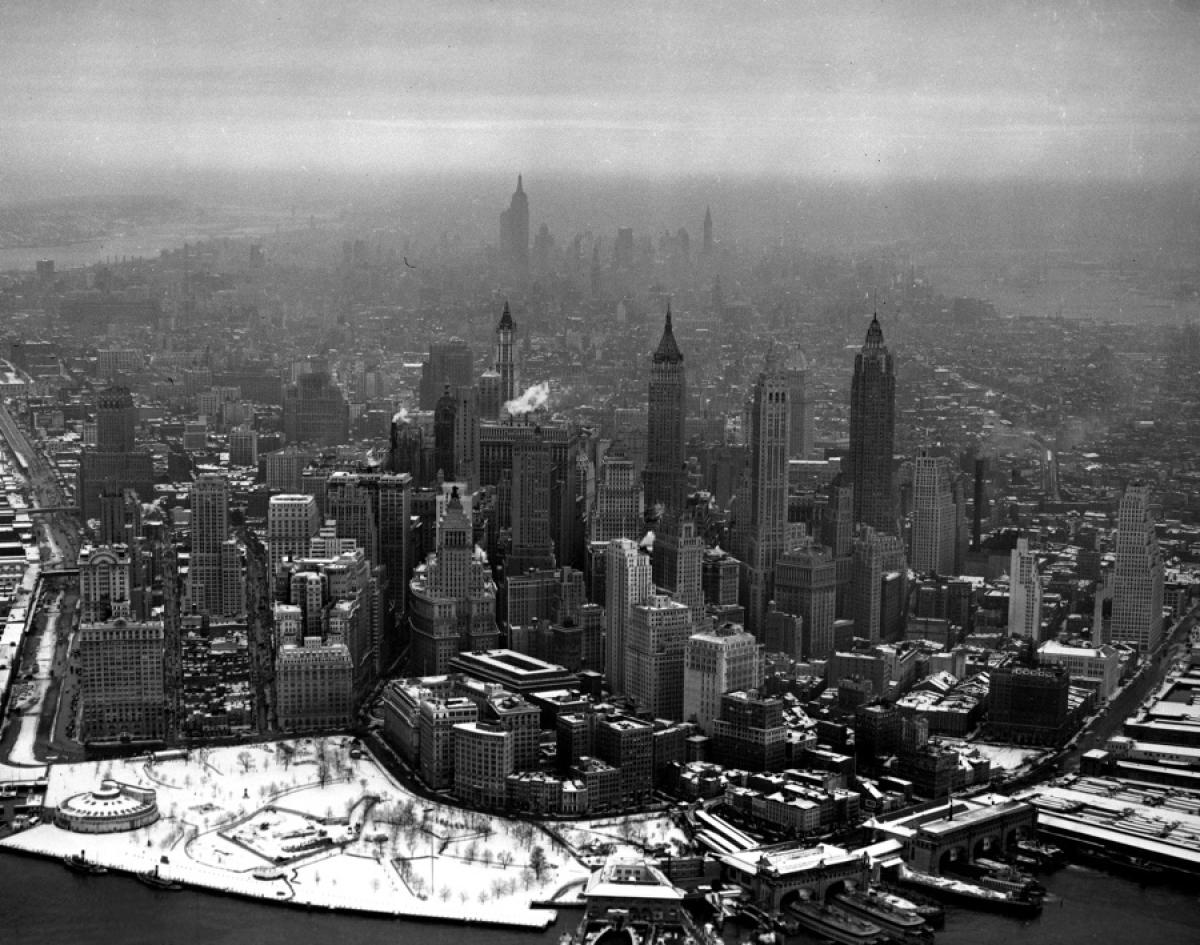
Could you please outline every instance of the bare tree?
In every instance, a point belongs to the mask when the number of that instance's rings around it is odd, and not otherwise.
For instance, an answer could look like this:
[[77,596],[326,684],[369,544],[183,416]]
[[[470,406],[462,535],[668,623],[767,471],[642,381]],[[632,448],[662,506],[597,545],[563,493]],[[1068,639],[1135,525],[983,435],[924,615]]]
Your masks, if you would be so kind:
[[237,759],[244,774],[248,774],[253,766],[253,758],[249,751],[243,750],[237,755]]
[[535,877],[540,882],[549,868],[549,866],[544,849],[540,845],[534,847],[531,853],[529,869],[533,871]]
[[496,856],[497,861],[501,864],[502,868],[506,870],[513,860],[513,855],[511,851],[506,848],[500,851]]

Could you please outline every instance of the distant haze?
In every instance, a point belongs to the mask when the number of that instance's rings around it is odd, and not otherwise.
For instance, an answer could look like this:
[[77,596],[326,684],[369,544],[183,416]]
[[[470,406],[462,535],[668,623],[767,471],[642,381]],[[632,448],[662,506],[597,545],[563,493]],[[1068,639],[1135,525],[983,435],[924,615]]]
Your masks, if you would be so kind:
[[172,186],[197,175],[289,176],[299,180],[437,173],[609,174],[648,177],[743,175],[878,183],[895,179],[1184,180],[1194,175],[1200,143],[1200,5],[1166,0],[1000,3],[882,2],[575,3],[393,2],[8,2],[0,6],[0,202],[56,193]]

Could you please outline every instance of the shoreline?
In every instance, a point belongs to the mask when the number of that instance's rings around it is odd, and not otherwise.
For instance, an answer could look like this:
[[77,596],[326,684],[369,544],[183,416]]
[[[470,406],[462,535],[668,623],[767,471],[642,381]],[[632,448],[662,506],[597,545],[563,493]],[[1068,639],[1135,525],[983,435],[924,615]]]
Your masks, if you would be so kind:
[[[552,907],[531,903],[530,909],[539,917],[534,921],[520,921],[512,917],[505,919],[484,917],[478,914],[452,914],[454,910],[411,911],[407,909],[373,909],[362,906],[332,903],[325,904],[259,895],[233,888],[205,884],[192,879],[178,878],[173,872],[168,878],[182,886],[182,890],[160,890],[165,894],[177,891],[191,891],[230,897],[262,904],[289,907],[296,911],[337,913],[381,920],[415,920],[446,925],[464,925],[483,928],[499,928],[526,931],[544,931],[558,920],[557,906]],[[0,841],[0,853],[33,858],[49,861],[61,860],[61,855],[51,850],[41,850],[9,845],[13,837],[39,829],[32,828],[9,835]],[[126,866],[104,864],[97,859],[96,864],[105,866],[109,873],[136,881],[140,871]]]

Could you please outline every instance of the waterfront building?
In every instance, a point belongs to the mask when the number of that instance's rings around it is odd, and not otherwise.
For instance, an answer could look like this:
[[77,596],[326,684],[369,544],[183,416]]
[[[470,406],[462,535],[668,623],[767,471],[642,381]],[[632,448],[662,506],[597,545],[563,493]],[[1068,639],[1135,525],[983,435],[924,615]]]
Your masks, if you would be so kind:
[[285,731],[342,730],[351,725],[354,718],[354,669],[349,648],[343,643],[325,643],[309,640],[300,645],[284,645],[279,649],[275,664],[276,708],[279,729]]
[[164,632],[162,621],[135,621],[118,618],[114,620],[80,625],[78,636],[82,701],[81,740],[86,744],[124,740],[161,740],[166,734],[164,679]]
[[849,451],[845,459],[844,469],[853,493],[853,523],[867,525],[880,532],[896,534],[897,522],[893,468],[895,405],[895,370],[892,356],[885,344],[877,316],[872,318],[863,347],[856,357],[851,389]]
[[513,759],[513,735],[498,723],[477,721],[454,724],[454,792],[461,803],[478,808],[498,810],[506,807],[507,793],[507,778],[514,772]]

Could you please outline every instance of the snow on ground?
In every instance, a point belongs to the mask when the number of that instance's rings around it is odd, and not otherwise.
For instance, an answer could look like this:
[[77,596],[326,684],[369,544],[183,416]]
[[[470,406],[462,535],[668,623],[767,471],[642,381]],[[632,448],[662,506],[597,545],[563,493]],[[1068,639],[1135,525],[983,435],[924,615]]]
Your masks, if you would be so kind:
[[9,761],[16,766],[36,766],[42,764],[34,755],[37,730],[51,678],[50,673],[53,666],[57,643],[57,626],[59,615],[58,605],[61,600],[60,594],[53,607],[47,610],[48,615],[45,628],[40,639],[35,661],[34,679],[35,699],[28,705],[19,719],[19,731],[9,756]]
[[617,846],[631,846],[644,848],[665,847],[676,857],[692,850],[687,835],[667,812],[656,812],[648,814],[601,818],[554,825],[554,830],[572,847],[588,856],[588,860],[598,865],[607,849]]
[[953,739],[943,738],[942,743],[962,751],[977,750],[980,755],[988,759],[994,771],[1013,772],[1046,755],[1048,749],[1040,748],[1031,748],[975,741],[967,742]]
[[[319,907],[476,921],[484,914],[488,921],[540,928],[554,920],[553,912],[530,909],[530,901],[551,898],[562,887],[583,882],[589,872],[559,841],[533,823],[499,818],[428,801],[406,791],[369,757],[350,758],[349,740],[341,737],[195,750],[176,758],[136,758],[51,766],[46,798],[47,809],[76,794],[94,789],[105,778],[156,789],[160,820],[138,831],[98,835],[73,833],[45,823],[10,837],[0,845],[55,857],[77,852],[110,868],[144,872],[157,866],[163,876],[192,885]],[[654,843],[670,839],[670,825],[649,817],[626,828]],[[619,838],[619,819],[596,827]]]

